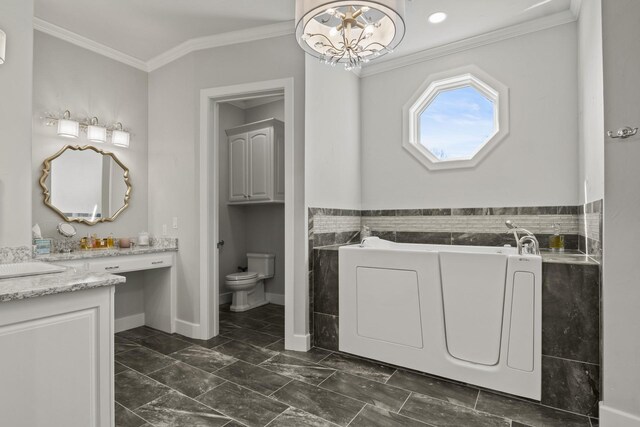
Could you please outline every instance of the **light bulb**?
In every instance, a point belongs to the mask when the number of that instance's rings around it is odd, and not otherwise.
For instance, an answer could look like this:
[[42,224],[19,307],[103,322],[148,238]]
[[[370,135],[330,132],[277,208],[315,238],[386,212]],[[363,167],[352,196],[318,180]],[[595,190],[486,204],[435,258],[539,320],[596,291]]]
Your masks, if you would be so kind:
[[77,138],[79,134],[79,122],[74,120],[70,120],[70,113],[67,109],[64,113],[62,118],[58,120],[58,130],[57,134],[64,137],[71,138]]
[[87,137],[90,141],[98,143],[105,143],[107,138],[107,132],[106,128],[98,125],[98,119],[94,116],[90,121],[90,123],[87,128]]
[[443,12],[435,12],[428,17],[429,22],[436,24],[443,22],[447,18],[447,14]]

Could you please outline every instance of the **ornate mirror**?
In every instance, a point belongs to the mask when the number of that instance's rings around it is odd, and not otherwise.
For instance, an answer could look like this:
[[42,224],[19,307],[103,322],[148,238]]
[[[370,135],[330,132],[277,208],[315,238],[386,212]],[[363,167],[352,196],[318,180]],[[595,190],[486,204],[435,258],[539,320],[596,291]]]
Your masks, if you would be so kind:
[[77,222],[92,225],[101,222],[113,221],[129,204],[131,189],[129,171],[114,154],[91,146],[72,146],[68,145],[44,161],[40,183],[43,193],[44,203],[68,222]]

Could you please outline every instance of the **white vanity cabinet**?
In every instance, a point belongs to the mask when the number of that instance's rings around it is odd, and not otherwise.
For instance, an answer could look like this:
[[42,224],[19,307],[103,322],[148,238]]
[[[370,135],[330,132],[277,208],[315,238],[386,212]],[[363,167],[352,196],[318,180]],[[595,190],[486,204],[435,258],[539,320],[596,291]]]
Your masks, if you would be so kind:
[[[114,285],[125,281],[121,277],[68,272],[15,279],[14,283],[22,283],[26,290],[32,288],[35,295],[0,303],[0,425],[10,427],[56,426],[75,427],[112,427],[114,423],[114,363],[113,359],[114,345]],[[14,279],[4,279],[2,286]],[[31,287],[29,281],[38,282]]]
[[[144,287],[144,314],[135,319],[115,319],[115,333],[134,327],[146,325],[168,333],[176,333],[176,307],[177,271],[175,267],[175,252],[169,252],[132,255],[107,256],[96,258],[81,259],[68,261],[55,261],[55,264],[75,268],[81,271],[118,274],[140,271],[144,271],[147,277]],[[132,324],[132,320],[136,322]]]
[[284,123],[275,119],[268,119],[226,130],[229,147],[229,203],[236,204],[244,204],[278,202],[284,202]]

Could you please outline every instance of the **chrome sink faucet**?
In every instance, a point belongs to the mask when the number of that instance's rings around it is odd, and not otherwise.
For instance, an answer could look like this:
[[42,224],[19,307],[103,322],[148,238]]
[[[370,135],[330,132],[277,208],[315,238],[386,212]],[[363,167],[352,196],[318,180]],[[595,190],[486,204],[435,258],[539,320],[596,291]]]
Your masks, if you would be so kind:
[[[540,255],[539,243],[537,239],[533,233],[525,229],[514,224],[511,220],[506,220],[505,224],[510,231],[506,232],[513,232],[516,242],[519,254],[522,255],[532,254],[533,255]],[[518,232],[525,234],[525,236],[519,237]]]

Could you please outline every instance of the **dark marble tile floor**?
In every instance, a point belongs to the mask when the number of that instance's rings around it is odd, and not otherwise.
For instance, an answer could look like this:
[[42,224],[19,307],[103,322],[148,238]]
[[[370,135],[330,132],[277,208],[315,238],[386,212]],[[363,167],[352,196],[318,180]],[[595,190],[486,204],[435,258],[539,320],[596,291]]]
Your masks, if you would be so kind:
[[520,399],[503,396],[475,388],[324,349],[314,348],[307,353],[285,350],[282,337],[284,321],[283,307],[269,305],[244,313],[230,313],[227,306],[221,306],[221,324],[226,332],[207,341],[166,334],[147,327],[142,327],[116,334],[116,374],[115,378],[116,426],[124,427],[193,426],[260,427],[334,427],[338,426],[361,427],[460,427],[485,426],[494,427],[581,426],[588,427],[597,420],[567,412],[560,411]]

